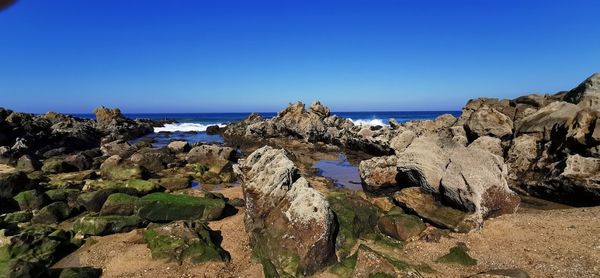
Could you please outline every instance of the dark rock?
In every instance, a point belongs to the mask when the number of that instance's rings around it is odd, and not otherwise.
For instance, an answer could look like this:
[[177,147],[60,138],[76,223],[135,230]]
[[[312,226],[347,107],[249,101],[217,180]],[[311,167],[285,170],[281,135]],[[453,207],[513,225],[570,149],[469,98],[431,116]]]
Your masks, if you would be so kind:
[[39,210],[34,216],[32,220],[33,223],[48,224],[53,224],[58,223],[68,218],[71,214],[72,210],[66,203],[62,202],[55,202],[48,205]]
[[23,155],[18,159],[16,169],[27,173],[33,172],[41,169],[41,163],[37,160],[33,158],[29,155]]
[[77,203],[82,206],[87,210],[91,212],[99,212],[102,208],[105,202],[111,194],[115,193],[115,190],[108,189],[98,190],[99,191],[88,192],[80,194],[77,198]]
[[161,178],[159,184],[163,187],[168,190],[173,191],[179,190],[191,187],[192,178],[189,176],[175,176],[171,177]]
[[109,196],[104,203],[100,211],[100,215],[106,216],[107,215],[132,215],[135,213],[136,205],[138,199],[137,197],[122,193],[114,193]]
[[103,178],[110,180],[123,180],[140,179],[143,177],[144,173],[143,169],[139,166],[129,161],[123,160],[119,155],[114,155],[105,160],[100,167],[101,174]]
[[0,198],[12,198],[19,192],[27,190],[31,188],[31,181],[24,172],[16,171],[14,172],[4,173],[0,173]]
[[472,266],[477,264],[477,260],[472,258],[467,252],[470,251],[465,244],[460,242],[455,246],[450,249],[449,253],[437,259],[436,262],[442,263],[453,264],[457,264],[465,266]]
[[76,220],[72,227],[74,231],[87,235],[102,236],[116,233],[127,232],[140,227],[144,224],[142,219],[137,216],[110,215],[100,216],[86,215]]
[[221,199],[202,198],[185,195],[180,195],[164,193],[152,193],[139,199],[137,203],[137,214],[143,218],[153,222],[161,222],[179,220],[194,220],[198,219],[205,220],[214,220],[220,217],[225,207],[225,202]]
[[405,241],[413,237],[415,237],[425,230],[426,226],[421,219],[413,215],[409,215],[404,213],[400,210],[392,210],[384,216],[379,219],[378,226],[381,232],[391,237],[396,239]]
[[217,125],[211,125],[206,128],[206,133],[209,135],[216,135],[220,133],[220,127]]
[[170,142],[167,147],[173,152],[176,153],[190,152],[189,151],[191,148],[190,144],[186,141],[172,141],[174,142]]
[[21,210],[37,210],[43,207],[48,201],[44,193],[37,190],[30,190],[21,192],[14,197],[14,200],[18,203]]

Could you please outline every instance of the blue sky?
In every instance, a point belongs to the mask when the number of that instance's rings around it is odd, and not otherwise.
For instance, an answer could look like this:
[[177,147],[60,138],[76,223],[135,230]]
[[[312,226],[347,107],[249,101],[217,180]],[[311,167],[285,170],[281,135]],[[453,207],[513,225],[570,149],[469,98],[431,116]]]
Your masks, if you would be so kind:
[[278,111],[292,101],[301,100],[307,102],[318,99],[336,111],[385,110],[458,110],[470,98],[481,96],[508,98],[535,92],[554,92],[572,88],[594,72],[600,71],[600,1],[511,1],[507,0],[435,1],[311,1],[307,0],[247,1],[216,0],[208,1],[138,1],[22,0],[0,13],[0,106],[27,112],[89,112],[100,105],[121,107],[126,112],[222,112]]

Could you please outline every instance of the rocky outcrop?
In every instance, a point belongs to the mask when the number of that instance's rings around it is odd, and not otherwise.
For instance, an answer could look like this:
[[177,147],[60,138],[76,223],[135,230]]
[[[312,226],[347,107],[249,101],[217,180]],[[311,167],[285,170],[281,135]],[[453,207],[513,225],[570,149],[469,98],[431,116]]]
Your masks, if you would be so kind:
[[498,138],[509,136],[513,133],[513,122],[508,116],[488,106],[484,106],[471,114],[465,125],[466,131],[474,138],[485,136],[490,136]]
[[242,178],[242,186],[246,203],[245,220],[246,229],[250,234],[252,248],[257,255],[273,264],[278,272],[294,275],[298,273],[305,275],[311,275],[323,267],[335,261],[335,233],[337,226],[333,213],[325,196],[319,192],[310,187],[308,181],[299,175],[298,169],[287,156],[285,151],[266,146],[257,150],[240,163],[236,170]]
[[359,171],[363,186],[366,191],[373,193],[387,193],[399,190],[397,179],[398,174],[397,165],[397,156],[388,156],[386,157],[377,157],[367,160],[362,161],[359,166]]

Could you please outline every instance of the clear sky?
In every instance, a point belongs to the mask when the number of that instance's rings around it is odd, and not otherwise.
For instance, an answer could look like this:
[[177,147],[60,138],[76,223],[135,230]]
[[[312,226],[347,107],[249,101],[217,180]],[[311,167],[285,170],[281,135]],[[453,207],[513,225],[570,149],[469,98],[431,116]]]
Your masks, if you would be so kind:
[[554,92],[571,88],[593,73],[600,71],[600,1],[558,1],[498,0],[444,1],[310,0],[242,1],[221,0],[201,1],[155,1],[22,0],[0,12],[0,106],[27,112],[90,112],[98,105],[116,106],[127,112],[222,112],[278,111],[292,101],[301,100],[307,102],[318,99],[336,111],[393,110],[458,110],[470,98],[481,96],[508,98],[535,92]]

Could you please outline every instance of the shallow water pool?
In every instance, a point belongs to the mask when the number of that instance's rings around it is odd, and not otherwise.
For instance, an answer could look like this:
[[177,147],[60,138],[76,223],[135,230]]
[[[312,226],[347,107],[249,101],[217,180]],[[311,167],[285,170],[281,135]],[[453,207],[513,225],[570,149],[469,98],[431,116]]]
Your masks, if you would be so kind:
[[315,163],[313,166],[317,171],[317,175],[331,179],[338,188],[344,188],[349,189],[354,191],[363,190],[361,183],[358,167],[349,162],[344,154],[340,154],[337,160],[321,160]]

